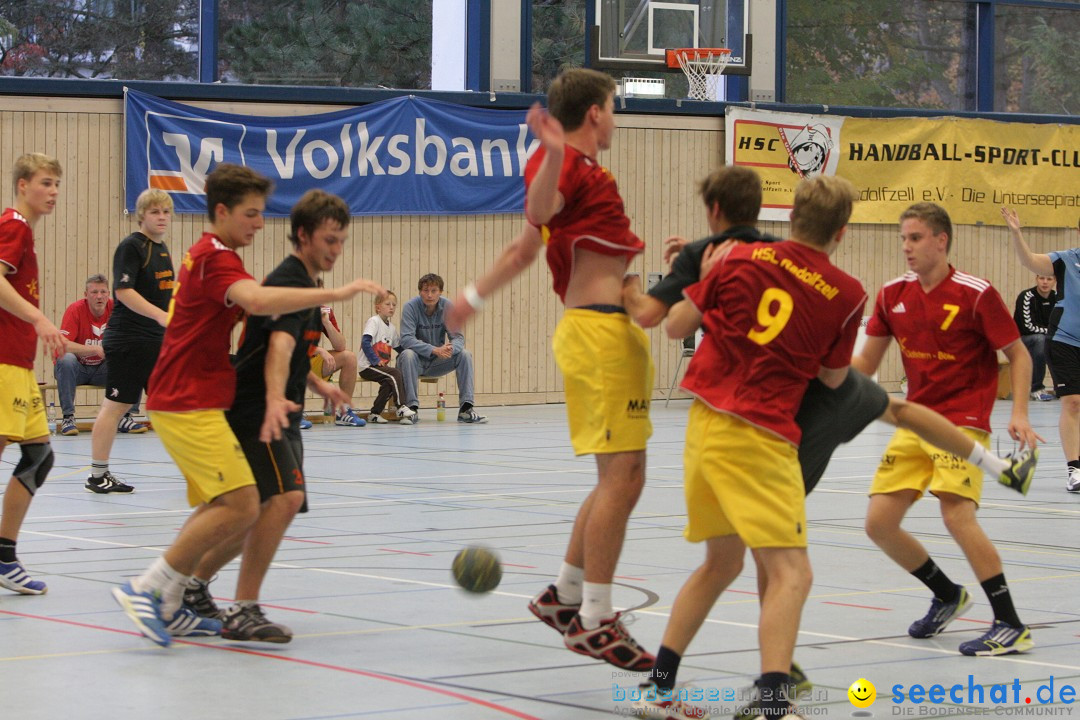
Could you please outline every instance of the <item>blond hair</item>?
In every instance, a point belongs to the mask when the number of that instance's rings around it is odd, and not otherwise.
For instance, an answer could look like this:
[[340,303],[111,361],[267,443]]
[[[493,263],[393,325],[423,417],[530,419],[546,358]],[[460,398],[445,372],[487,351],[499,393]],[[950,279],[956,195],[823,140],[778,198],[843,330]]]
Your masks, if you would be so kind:
[[848,222],[851,215],[853,204],[858,198],[858,192],[851,182],[842,177],[821,175],[816,177],[804,179],[796,187],[791,215],[791,232],[794,237],[820,247],[826,246]]
[[375,298],[374,304],[377,305],[381,304],[386,301],[391,297],[397,298],[396,293],[388,289],[385,293],[377,295]]
[[150,188],[141,192],[136,201],[136,213],[135,218],[137,222],[141,224],[147,211],[153,207],[160,207],[172,212],[174,208],[174,204],[172,198],[166,191],[156,188]]
[[17,189],[19,180],[31,180],[36,173],[42,170],[48,171],[58,177],[62,177],[62,169],[60,163],[53,157],[40,153],[28,153],[19,157],[15,162],[12,173],[13,188]]

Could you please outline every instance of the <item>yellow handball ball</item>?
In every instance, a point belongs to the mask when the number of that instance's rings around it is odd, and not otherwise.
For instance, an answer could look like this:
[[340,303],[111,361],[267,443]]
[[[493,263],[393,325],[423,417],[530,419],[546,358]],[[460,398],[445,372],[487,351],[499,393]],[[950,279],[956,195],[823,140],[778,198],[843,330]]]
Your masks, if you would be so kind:
[[501,562],[496,552],[492,549],[481,546],[472,546],[463,549],[457,553],[452,564],[452,574],[458,585],[468,592],[482,594],[494,590],[500,583],[502,576]]

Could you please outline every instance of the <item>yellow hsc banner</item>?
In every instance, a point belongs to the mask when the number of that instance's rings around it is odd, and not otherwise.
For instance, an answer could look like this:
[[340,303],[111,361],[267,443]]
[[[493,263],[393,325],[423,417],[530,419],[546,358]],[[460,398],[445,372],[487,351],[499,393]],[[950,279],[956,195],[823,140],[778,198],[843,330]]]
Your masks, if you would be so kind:
[[894,224],[901,212],[913,203],[927,201],[943,205],[957,224],[1003,224],[999,209],[1003,204],[1017,209],[1025,226],[1076,227],[1080,214],[1080,126],[1016,123],[956,118],[914,118],[872,119],[770,112],[729,107],[726,118],[727,164],[752,166],[762,177],[764,195],[761,218],[787,221],[795,186],[802,177],[823,173],[843,176],[856,184],[862,201],[855,206],[852,222]]

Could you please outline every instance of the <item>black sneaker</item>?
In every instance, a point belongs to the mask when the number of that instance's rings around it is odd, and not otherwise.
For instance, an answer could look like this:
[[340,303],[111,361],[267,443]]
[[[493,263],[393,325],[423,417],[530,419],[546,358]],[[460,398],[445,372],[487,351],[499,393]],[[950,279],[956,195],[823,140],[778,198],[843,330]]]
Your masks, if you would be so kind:
[[94,478],[92,475],[87,478],[84,487],[86,491],[98,494],[109,494],[113,493],[124,494],[128,494],[133,493],[135,488],[118,480],[107,470],[101,478]]
[[183,604],[189,607],[200,617],[222,620],[224,613],[215,603],[209,589],[209,583],[205,583],[193,577],[189,581],[183,591]]
[[259,605],[255,604],[241,606],[236,604],[224,612],[221,637],[229,640],[254,641],[277,643],[289,643],[292,638],[292,632],[288,627],[269,621],[264,615]]

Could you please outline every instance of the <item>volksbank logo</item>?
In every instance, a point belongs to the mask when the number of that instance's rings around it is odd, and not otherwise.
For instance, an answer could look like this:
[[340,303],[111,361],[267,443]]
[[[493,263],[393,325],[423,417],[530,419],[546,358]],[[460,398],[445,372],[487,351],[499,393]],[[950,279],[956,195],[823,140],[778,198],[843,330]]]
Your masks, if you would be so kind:
[[[482,138],[478,142],[463,136],[448,138],[429,133],[425,118],[415,118],[413,133],[373,134],[366,122],[341,124],[332,142],[322,133],[313,139],[306,128],[279,129],[267,128],[254,133],[241,124],[205,119],[188,118],[148,112],[146,116],[149,185],[172,193],[203,194],[206,177],[214,164],[224,162],[245,163],[244,143],[254,144],[262,135],[266,147],[251,149],[250,156],[263,151],[273,171],[266,173],[276,180],[291,180],[298,177],[323,180],[333,176],[340,178],[407,175],[436,176],[448,174],[458,177],[522,177],[527,160],[538,146],[538,140],[527,141],[528,130],[524,123],[519,124],[514,144],[504,138]],[[186,131],[177,131],[178,121],[197,124]]]
[[265,207],[267,216],[288,216],[292,206],[310,189],[319,188],[343,197],[353,215],[501,213],[520,212],[524,205],[524,168],[540,143],[528,133],[524,111],[467,107],[407,96],[333,112],[300,116],[268,116],[217,112],[171,102],[128,89],[125,102],[126,209],[133,212],[138,194],[149,186],[171,192],[177,213],[205,213],[205,179],[221,162],[247,166],[274,181],[274,190]]
[[[149,111],[145,117],[147,132],[147,155],[149,187],[161,189],[171,193],[203,194],[206,177],[213,163],[226,162],[226,147],[230,163],[244,164],[243,142],[248,129],[241,124],[209,119],[192,118]],[[187,131],[180,131],[179,125],[196,124]],[[195,126],[203,132],[195,134]]]

